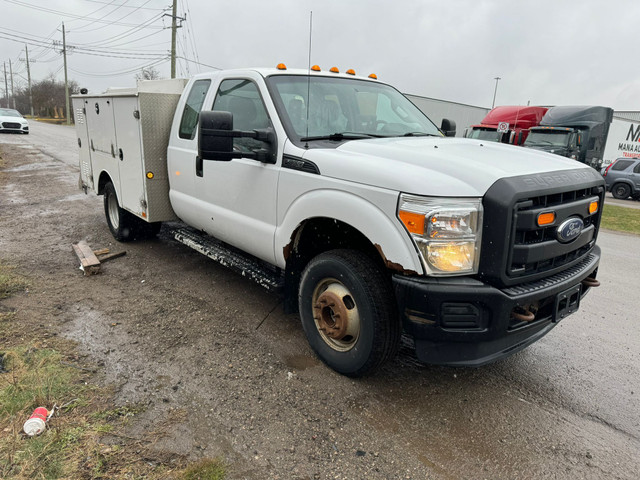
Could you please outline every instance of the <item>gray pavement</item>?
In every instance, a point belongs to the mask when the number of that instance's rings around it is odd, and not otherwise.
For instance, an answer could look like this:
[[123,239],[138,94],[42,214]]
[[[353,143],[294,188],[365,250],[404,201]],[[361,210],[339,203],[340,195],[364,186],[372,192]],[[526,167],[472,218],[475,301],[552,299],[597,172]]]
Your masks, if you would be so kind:
[[[250,416],[264,422],[266,437],[269,431],[284,432],[296,440],[296,451],[305,452],[306,428],[330,432],[332,449],[328,458],[355,438],[367,457],[343,457],[353,469],[356,462],[384,458],[398,467],[397,474],[374,475],[366,478],[392,478],[617,479],[637,479],[640,468],[640,296],[637,292],[640,281],[640,236],[601,230],[598,242],[603,254],[598,276],[602,286],[593,289],[583,300],[579,311],[561,322],[552,332],[531,347],[501,362],[477,369],[457,369],[418,365],[410,352],[403,350],[399,358],[374,377],[358,381],[339,377],[305,355],[309,352],[296,321],[272,308],[273,299],[251,284],[193,253],[177,249],[162,237],[149,251],[143,243],[129,244],[128,262],[138,258],[143,266],[153,265],[154,278],[187,278],[200,275],[208,281],[174,282],[166,295],[210,299],[212,287],[217,289],[215,296],[245,309],[244,318],[233,319],[241,330],[252,319],[261,324],[259,331],[249,324],[244,335],[246,346],[258,343],[275,355],[274,368],[281,368],[283,361],[293,373],[296,384],[285,404],[270,404],[268,396],[262,397],[261,406],[249,401]],[[32,122],[31,136],[1,135],[0,143],[32,145],[69,166],[69,185],[77,174],[77,146],[73,128]],[[180,365],[180,370],[199,372],[196,381],[185,377],[181,388],[210,392],[220,389],[219,374],[207,378],[207,368],[199,369],[204,358],[215,363],[217,354],[213,349],[190,364]],[[99,337],[99,351],[121,352],[138,339]],[[257,378],[252,387],[260,389],[269,387],[260,377],[270,378],[270,369],[252,365],[247,371]],[[254,435],[245,441],[258,451],[268,450],[269,439]],[[98,201],[89,230],[101,229],[107,234]],[[156,357],[144,367],[170,373],[171,365]],[[322,457],[295,460],[300,466],[320,462],[325,466],[340,466]],[[300,429],[294,429],[296,414],[314,411],[320,419],[299,421]],[[430,473],[427,477],[404,473],[403,467],[416,464]],[[606,203],[639,208],[640,202],[616,200],[608,196]],[[173,309],[160,295],[155,300],[162,312]],[[284,430],[275,429],[279,423],[268,412],[282,413]],[[219,350],[230,344],[230,337],[217,337]],[[219,406],[214,398],[200,408],[212,411]],[[202,424],[202,437],[214,431]],[[224,356],[217,362],[223,366],[230,362]],[[233,419],[232,429],[245,428]],[[334,417],[338,426],[325,426]],[[134,377],[120,379],[133,385]],[[157,342],[150,335],[144,342]]]

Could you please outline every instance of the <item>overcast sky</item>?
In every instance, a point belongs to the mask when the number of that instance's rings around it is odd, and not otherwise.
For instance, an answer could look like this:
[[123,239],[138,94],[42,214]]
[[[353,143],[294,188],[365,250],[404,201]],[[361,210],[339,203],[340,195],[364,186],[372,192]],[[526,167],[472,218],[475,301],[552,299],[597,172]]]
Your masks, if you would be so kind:
[[[595,104],[610,106],[617,110],[640,110],[640,78],[635,55],[639,36],[635,28],[640,17],[640,0],[551,0],[513,1],[501,0],[178,0],[178,15],[187,18],[179,32],[179,55],[190,60],[179,60],[177,76],[187,76],[212,69],[194,62],[221,68],[250,67],[272,67],[281,61],[291,68],[307,68],[310,12],[314,11],[311,62],[327,69],[335,65],[342,71],[352,67],[363,76],[373,72],[405,93],[488,107],[492,105],[496,77],[500,77],[495,105],[522,104],[542,105]],[[97,93],[110,86],[134,86],[134,73],[140,66],[154,63],[163,77],[169,77],[170,28],[170,8],[171,0],[0,0],[0,56],[8,71],[11,58],[15,84],[27,84],[23,42],[30,42],[31,75],[34,82],[52,74],[63,80],[62,58],[51,42],[62,40],[61,24],[64,20],[68,46],[77,48],[68,55],[69,78]],[[138,56],[135,60],[117,57]]]

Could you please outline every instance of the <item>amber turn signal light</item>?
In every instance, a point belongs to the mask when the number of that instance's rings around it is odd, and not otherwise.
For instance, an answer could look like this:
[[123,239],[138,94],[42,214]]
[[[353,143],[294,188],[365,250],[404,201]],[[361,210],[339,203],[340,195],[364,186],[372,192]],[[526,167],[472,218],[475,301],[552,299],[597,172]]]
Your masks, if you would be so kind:
[[589,204],[589,214],[593,214],[597,212],[598,210],[598,201],[594,201]]
[[538,215],[537,222],[538,226],[542,227],[543,226],[547,226],[552,224],[555,222],[556,216],[555,212],[546,212]]
[[424,234],[425,215],[401,210],[399,212],[399,216],[401,220],[409,232],[413,234],[422,235]]

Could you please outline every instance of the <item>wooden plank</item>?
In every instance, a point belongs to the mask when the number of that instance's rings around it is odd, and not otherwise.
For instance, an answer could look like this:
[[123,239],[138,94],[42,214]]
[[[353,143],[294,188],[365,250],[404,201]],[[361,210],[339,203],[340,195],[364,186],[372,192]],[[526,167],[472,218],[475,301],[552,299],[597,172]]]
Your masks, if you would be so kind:
[[117,252],[100,256],[99,259],[100,262],[103,263],[123,256],[126,255],[126,251],[121,251],[123,252]]
[[81,241],[76,244],[72,245],[74,251],[78,257],[81,263],[85,276],[98,273],[100,269],[100,262],[89,246],[85,241]]

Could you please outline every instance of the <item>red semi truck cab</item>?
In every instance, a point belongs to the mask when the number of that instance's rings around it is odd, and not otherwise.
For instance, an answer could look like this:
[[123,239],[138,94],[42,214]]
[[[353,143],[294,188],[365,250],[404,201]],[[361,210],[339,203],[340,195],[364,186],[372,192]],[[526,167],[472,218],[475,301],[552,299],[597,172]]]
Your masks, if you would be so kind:
[[530,128],[538,125],[547,111],[547,107],[515,106],[499,106],[491,110],[482,121],[480,124],[471,126],[465,133],[465,137],[470,138],[517,145],[522,145],[528,135]]

